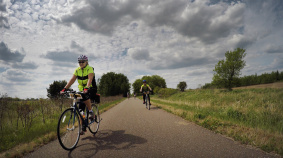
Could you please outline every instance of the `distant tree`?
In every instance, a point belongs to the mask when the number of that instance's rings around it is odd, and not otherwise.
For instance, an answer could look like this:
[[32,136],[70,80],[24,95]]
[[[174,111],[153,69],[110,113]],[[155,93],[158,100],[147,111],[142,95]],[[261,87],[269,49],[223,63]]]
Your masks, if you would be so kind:
[[67,83],[64,79],[63,81],[55,81],[51,84],[50,84],[48,89],[47,90],[47,94],[48,92],[47,96],[51,99],[52,99],[59,103],[57,104],[55,105],[58,105],[61,111],[63,110],[63,108],[64,100],[69,96],[65,95],[60,95],[60,91],[64,88]]
[[279,81],[280,79],[279,75],[279,71],[277,69],[276,74],[276,81]]
[[135,80],[135,81],[132,85],[134,93],[138,94],[140,91],[141,85],[143,84],[142,79],[139,79]]
[[47,96],[51,99],[57,99],[61,97],[60,95],[60,91],[64,88],[67,83],[64,79],[63,81],[55,81],[51,84],[50,84],[48,89],[47,90],[47,94],[48,92]]
[[177,88],[181,90],[183,93],[184,91],[187,87],[187,85],[185,81],[180,82],[177,86]]
[[98,86],[99,91],[102,95],[109,96],[113,96],[121,94],[123,94],[123,96],[126,96],[127,92],[131,91],[130,90],[130,84],[128,79],[125,75],[120,73],[118,74],[117,74],[113,72],[110,72],[106,74],[103,74],[99,81],[99,88]]
[[283,70],[279,75],[279,80],[283,80]]
[[233,51],[227,51],[225,54],[226,60],[221,60],[215,65],[215,69],[213,70],[215,73],[213,77],[213,84],[217,85],[219,87],[224,87],[230,90],[232,90],[233,85],[233,81],[234,81],[239,77],[241,69],[243,69],[245,65],[246,65],[244,60],[242,59],[246,56],[245,49],[238,48]]
[[164,79],[161,77],[157,75],[153,75],[151,76],[144,76],[140,79],[137,79],[132,85],[133,89],[135,93],[139,93],[140,88],[143,83],[143,82],[141,81],[146,80],[147,84],[152,88],[153,92],[158,92],[154,89],[156,88],[158,89],[163,88],[167,88],[166,84],[165,79]]
[[8,96],[5,92],[5,94],[0,93],[0,127],[1,133],[2,133],[0,137],[3,137],[3,133],[2,131],[5,123],[3,122],[5,122],[4,117],[5,114],[7,109],[9,108],[8,100]]

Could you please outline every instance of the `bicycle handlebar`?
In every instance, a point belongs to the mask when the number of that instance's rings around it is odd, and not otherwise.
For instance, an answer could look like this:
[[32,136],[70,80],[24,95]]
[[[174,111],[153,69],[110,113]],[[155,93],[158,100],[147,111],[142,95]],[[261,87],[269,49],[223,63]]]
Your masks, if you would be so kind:
[[[65,95],[70,94],[71,99],[72,98],[75,97],[78,98],[76,97],[81,97],[82,94],[84,94],[84,92],[79,92],[75,91],[72,89],[67,89],[63,92],[59,92],[62,94],[60,95]],[[80,95],[75,95],[78,94]]]

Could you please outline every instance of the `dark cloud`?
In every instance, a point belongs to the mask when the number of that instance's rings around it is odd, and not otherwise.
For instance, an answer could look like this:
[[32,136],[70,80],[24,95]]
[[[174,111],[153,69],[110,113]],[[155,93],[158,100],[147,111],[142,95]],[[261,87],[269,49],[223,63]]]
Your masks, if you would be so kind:
[[213,2],[216,4],[212,4],[198,1],[199,2],[194,1],[190,2],[184,0],[178,1],[173,0],[161,1],[128,1],[124,2],[112,1],[91,1],[85,1],[90,4],[75,11],[70,15],[66,15],[61,18],[61,23],[68,25],[74,23],[82,29],[90,32],[103,34],[110,36],[117,26],[130,24],[134,20],[141,20],[148,24],[150,27],[163,26],[167,26],[176,30],[181,34],[190,37],[195,37],[206,43],[214,43],[220,38],[226,37],[233,31],[237,30],[243,26],[245,4],[239,2],[235,3]]
[[150,63],[150,68],[155,70],[168,69],[175,69],[182,68],[186,67],[199,66],[204,64],[215,63],[215,59],[211,59],[210,57],[198,57],[200,58],[194,57],[190,57],[176,58],[172,57],[171,59],[161,60],[154,61]]
[[85,49],[78,44],[74,41],[72,41],[71,44],[71,48],[77,50],[82,53],[85,52]]
[[20,82],[20,83],[32,81],[31,76],[31,74],[29,74],[23,71],[19,70],[12,69],[8,69],[8,70],[2,73],[0,77],[1,79],[2,77],[4,81],[10,81],[14,83],[15,82]]
[[8,18],[4,17],[0,15],[0,28],[5,27],[3,28],[9,29],[10,27],[8,23]]
[[3,0],[0,0],[0,11],[2,12],[6,12],[6,4],[4,4]]
[[[78,53],[73,51],[67,50],[57,50],[55,51],[48,51],[46,55],[41,55],[42,58],[50,59],[51,60],[55,63],[57,63],[53,66],[64,66],[66,67],[71,66],[74,64],[72,63],[77,63],[78,56],[82,54],[87,56],[89,59],[89,61],[93,60],[98,57],[95,56],[95,55],[87,53]],[[82,48],[74,42],[72,42],[71,47],[74,48],[78,49]]]
[[147,49],[131,48],[127,50],[129,51],[128,52],[131,57],[136,60],[150,60],[149,56],[150,58],[149,51]]
[[244,38],[240,40],[235,46],[235,48],[245,48],[245,49],[253,44],[256,40],[254,39],[248,38]]
[[79,54],[76,53],[68,50],[59,51],[59,50],[57,51],[51,51],[47,52],[47,54],[46,55],[42,55],[41,57],[52,60],[52,61],[61,62],[77,62],[77,57],[78,59]]
[[7,62],[22,62],[24,57],[25,57],[25,54],[21,54],[21,53],[17,51],[13,51],[9,49],[7,45],[3,42],[1,42],[0,45],[0,60]]
[[198,76],[205,75],[209,73],[212,73],[207,70],[206,70],[202,69],[204,70],[198,69],[196,70],[195,70],[188,72],[187,73],[188,76]]
[[26,63],[15,63],[11,66],[14,68],[19,69],[35,69],[39,66],[33,62],[28,62]]
[[8,22],[8,18],[3,16],[2,12],[6,12],[7,11],[6,8],[6,4],[4,4],[3,0],[0,0],[0,28],[5,27],[3,28],[9,29],[10,27],[9,23]]
[[61,22],[66,25],[70,25],[72,23],[76,24],[79,27],[84,30],[91,32],[98,33],[106,35],[111,35],[114,29],[117,25],[117,24],[121,22],[121,18],[127,15],[129,15],[129,13],[133,13],[133,9],[135,9],[135,5],[136,3],[135,1],[131,1],[123,3],[120,3],[116,1],[87,1],[86,2],[86,3],[90,4],[85,7],[78,10],[76,10],[70,15],[63,16],[61,19]]
[[270,45],[266,47],[265,52],[270,53],[283,53],[283,46],[271,45]]

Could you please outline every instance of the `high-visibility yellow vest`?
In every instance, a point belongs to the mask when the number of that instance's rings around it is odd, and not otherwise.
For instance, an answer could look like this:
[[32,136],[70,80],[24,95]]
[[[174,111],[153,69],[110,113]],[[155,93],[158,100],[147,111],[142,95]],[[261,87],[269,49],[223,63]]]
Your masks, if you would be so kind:
[[[86,67],[82,69],[83,68],[79,67],[75,70],[73,74],[76,76],[79,84],[78,87],[80,91],[84,91],[82,90],[86,87],[88,80],[88,76],[91,72],[92,73],[94,74],[93,67],[92,67],[88,65]],[[89,86],[92,87],[92,84]]]

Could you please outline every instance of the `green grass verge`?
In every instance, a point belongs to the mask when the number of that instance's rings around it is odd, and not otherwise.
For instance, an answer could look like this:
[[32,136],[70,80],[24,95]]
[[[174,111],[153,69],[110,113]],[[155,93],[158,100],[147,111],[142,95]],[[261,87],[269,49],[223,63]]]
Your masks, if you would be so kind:
[[197,124],[214,131],[231,137],[240,142],[258,147],[267,152],[274,152],[283,156],[283,89],[240,89],[231,91],[219,90],[191,90],[184,92],[178,92],[168,97],[156,96],[151,96],[151,101],[157,106],[167,111],[177,115],[187,120],[197,123]]
[[[57,139],[57,134],[56,134],[58,119],[61,113],[62,112],[59,112],[54,114],[47,119],[46,118],[45,124],[40,120],[34,120],[33,124],[29,130],[25,129],[20,126],[19,127],[18,129],[14,128],[16,126],[7,124],[4,128],[6,129],[1,132],[2,137],[1,138],[0,150],[1,148],[0,158],[4,157],[8,158],[13,157],[22,157],[26,154],[33,151],[37,148],[43,145],[48,143],[53,140]],[[115,100],[105,101],[105,103],[104,104],[100,104],[99,108],[100,114],[101,114],[109,109],[114,106],[125,100],[125,98],[117,98],[116,96]],[[37,117],[41,118],[38,114]],[[13,122],[14,125],[17,122]]]

